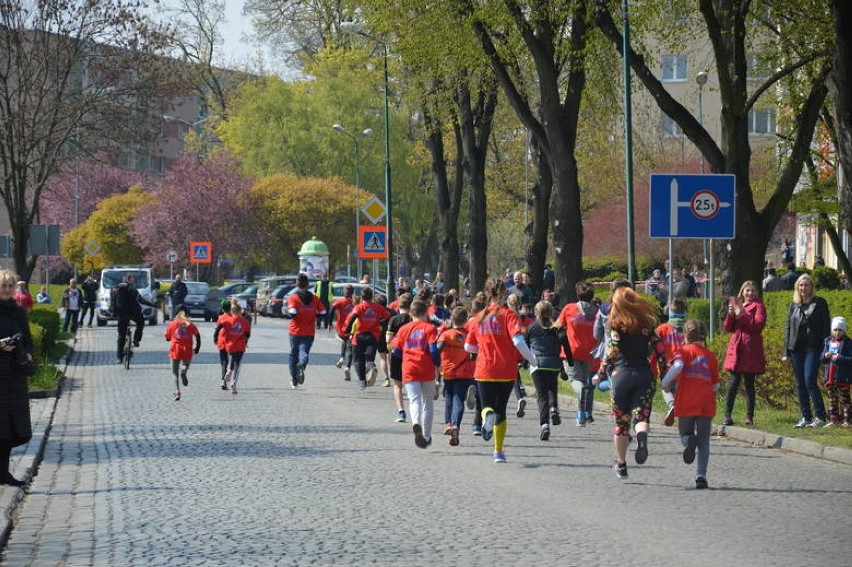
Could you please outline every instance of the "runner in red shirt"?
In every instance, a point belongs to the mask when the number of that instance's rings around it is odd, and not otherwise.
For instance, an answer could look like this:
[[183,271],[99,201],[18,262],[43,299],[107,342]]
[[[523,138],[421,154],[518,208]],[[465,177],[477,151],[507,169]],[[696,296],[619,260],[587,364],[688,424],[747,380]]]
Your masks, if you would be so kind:
[[229,364],[229,358],[225,343],[225,335],[221,332],[222,328],[222,317],[230,313],[231,301],[227,299],[223,299],[220,305],[221,312],[217,320],[217,324],[214,330],[213,337],[214,342],[219,352],[220,364],[221,374],[220,372],[221,386],[221,390],[228,390],[229,387],[227,381],[226,376]]
[[319,297],[310,292],[307,288],[309,283],[307,274],[302,273],[297,276],[297,292],[288,296],[287,309],[284,316],[290,319],[289,328],[290,348],[289,363],[291,378],[291,389],[295,389],[305,381],[305,369],[309,361],[309,353],[315,338],[317,316],[324,317],[326,310]]
[[349,381],[351,378],[351,369],[353,354],[353,349],[350,343],[351,336],[345,325],[347,318],[354,308],[355,304],[353,300],[354,292],[354,286],[347,284],[344,288],[344,297],[334,301],[331,307],[333,317],[336,316],[336,330],[338,338],[341,342],[341,352],[339,360],[336,364],[337,368],[344,368],[344,380]]
[[[685,343],[683,328],[687,310],[687,304],[685,299],[678,297],[673,299],[669,308],[668,321],[658,326],[656,331],[664,348],[666,362],[670,365]],[[675,399],[674,393],[676,384],[672,384],[672,392],[663,392],[662,395],[669,408],[664,419],[664,425],[669,426],[674,425],[675,415],[674,407]],[[658,373],[657,367],[654,363],[652,354],[650,360],[652,371]]]
[[440,362],[436,344],[437,336],[436,327],[427,319],[427,305],[418,299],[411,303],[410,314],[413,320],[401,327],[394,337],[393,356],[402,358],[402,378],[409,400],[409,411],[413,425],[416,446],[425,449],[432,443],[431,432],[434,414],[434,401],[433,397],[435,385],[434,376],[435,368]]
[[365,287],[362,292],[362,301],[355,307],[347,318],[344,327],[349,330],[356,321],[358,326],[354,339],[354,355],[356,366],[356,370],[359,380],[359,388],[363,389],[374,384],[378,372],[375,364],[375,360],[381,329],[381,322],[390,318],[392,314],[384,307],[373,301],[373,288]]
[[670,391],[674,381],[678,383],[675,395],[675,413],[678,419],[678,428],[681,442],[684,447],[683,457],[684,463],[691,464],[695,459],[697,450],[698,458],[695,482],[696,489],[705,489],[709,486],[706,478],[710,451],[710,438],[712,419],[716,414],[716,394],[720,385],[717,357],[705,346],[706,330],[702,321],[691,319],[684,324],[686,343],[676,356],[671,368],[660,383],[664,391]]
[[483,407],[482,414],[482,436],[485,441],[491,440],[493,431],[494,445],[494,463],[506,462],[503,445],[507,428],[506,415],[506,407],[516,379],[519,354],[531,364],[535,364],[535,358],[525,342],[523,332],[517,315],[502,304],[505,293],[505,283],[501,280],[489,280],[486,284],[485,290],[490,302],[488,307],[474,318],[475,323],[468,335],[465,345],[466,350],[477,355],[474,376],[478,384]]
[[[185,305],[179,305],[174,308],[175,314],[174,319],[165,330],[165,339],[170,342],[169,356],[172,362],[172,370],[175,380],[174,400],[178,402],[181,398],[180,384],[188,386],[187,372],[194,354],[199,352],[201,343],[199,330],[188,318]],[[193,336],[196,344],[193,350]]]
[[[575,291],[578,301],[565,306],[558,317],[557,324],[566,330],[573,366],[563,363],[563,368],[578,396],[578,411],[576,417],[576,426],[582,427],[595,421],[592,414],[595,388],[591,384],[592,375],[598,370],[600,363],[591,353],[598,346],[598,341],[594,336],[594,327],[599,309],[593,302],[595,291],[593,286],[589,282],[581,281],[575,284]],[[563,353],[562,359],[567,360],[567,353]]]
[[242,359],[247,346],[251,328],[249,322],[243,315],[243,310],[236,298],[232,298],[230,312],[221,316],[219,320],[222,326],[220,333],[224,333],[224,345],[228,355],[228,369],[225,376],[226,384],[230,379],[230,386],[233,394],[237,394],[237,383],[240,372]]
[[450,446],[459,446],[459,430],[463,417],[466,398],[470,387],[476,385],[473,376],[475,364],[470,358],[464,347],[468,332],[465,326],[468,319],[467,312],[464,307],[454,307],[451,316],[453,328],[442,331],[437,339],[437,348],[441,355],[441,371],[445,386],[445,401],[446,408],[445,415],[449,416],[448,425],[450,429]]

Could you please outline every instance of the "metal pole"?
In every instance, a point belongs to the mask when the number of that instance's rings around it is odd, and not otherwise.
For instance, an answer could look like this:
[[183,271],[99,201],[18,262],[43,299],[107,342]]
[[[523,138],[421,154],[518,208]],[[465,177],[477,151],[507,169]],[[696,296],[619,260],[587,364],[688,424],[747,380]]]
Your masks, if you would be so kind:
[[623,51],[625,134],[625,173],[626,195],[626,218],[628,269],[628,279],[632,282],[636,282],[633,204],[633,165],[632,142],[632,111],[631,88],[630,57],[630,44],[628,10],[628,0],[622,0],[623,20]]
[[715,332],[715,321],[717,314],[715,311],[715,276],[714,261],[713,240],[710,238],[709,245],[709,307],[710,311],[709,324],[709,336],[711,340],[714,336]]
[[[697,78],[699,86],[699,124],[703,129],[703,86],[706,81],[706,73],[702,76],[700,72]],[[708,239],[703,239],[703,255],[705,274],[708,270],[708,264],[709,246]],[[699,151],[700,163],[700,170],[703,175],[705,172],[705,159],[703,155],[703,152]],[[708,298],[709,292],[705,281],[704,292],[704,296]]]
[[385,133],[385,190],[386,224],[387,278],[387,283],[386,287],[389,302],[395,298],[395,291],[393,283],[393,235],[392,212],[392,184],[390,154],[390,136],[389,95],[388,56],[388,48],[387,44],[383,43],[384,51],[384,103],[385,107],[384,111]]
[[669,265],[667,277],[668,283],[668,291],[666,299],[667,304],[666,309],[666,314],[668,314],[668,306],[672,306],[673,294],[673,265],[674,267],[673,259],[674,249],[673,238],[668,238],[668,257]]
[[360,176],[359,159],[360,161],[359,150],[359,142],[357,135],[353,137],[355,148],[355,209],[356,231],[356,243],[355,258],[356,274],[361,272],[359,251],[360,227],[359,202]]

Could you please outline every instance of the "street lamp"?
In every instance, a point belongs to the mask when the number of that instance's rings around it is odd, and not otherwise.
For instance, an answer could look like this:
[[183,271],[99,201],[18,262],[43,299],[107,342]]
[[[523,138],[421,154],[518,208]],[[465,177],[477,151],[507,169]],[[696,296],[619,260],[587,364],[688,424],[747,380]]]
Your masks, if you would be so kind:
[[386,222],[387,279],[386,285],[388,300],[394,299],[395,289],[393,277],[393,237],[392,214],[392,182],[390,156],[390,135],[389,100],[388,45],[382,40],[364,32],[356,22],[346,21],[340,23],[340,28],[344,31],[351,34],[357,34],[377,42],[383,47],[384,95],[385,159],[384,167]]
[[355,151],[355,204],[356,238],[356,272],[360,270],[358,255],[358,240],[360,237],[360,220],[359,213],[358,192],[360,188],[360,155],[359,144],[360,138],[373,135],[373,130],[368,128],[362,131],[357,135],[352,134],[346,131],[345,127],[338,123],[331,127],[336,131],[351,139],[354,143]]

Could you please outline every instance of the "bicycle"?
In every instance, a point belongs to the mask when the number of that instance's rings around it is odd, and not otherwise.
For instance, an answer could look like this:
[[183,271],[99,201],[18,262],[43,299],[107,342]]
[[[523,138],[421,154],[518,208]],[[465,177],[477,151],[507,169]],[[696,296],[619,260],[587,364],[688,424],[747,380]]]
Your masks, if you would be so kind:
[[133,355],[133,329],[135,325],[135,321],[129,320],[127,324],[127,328],[125,333],[125,337],[123,353],[123,363],[126,370],[130,370],[130,362]]

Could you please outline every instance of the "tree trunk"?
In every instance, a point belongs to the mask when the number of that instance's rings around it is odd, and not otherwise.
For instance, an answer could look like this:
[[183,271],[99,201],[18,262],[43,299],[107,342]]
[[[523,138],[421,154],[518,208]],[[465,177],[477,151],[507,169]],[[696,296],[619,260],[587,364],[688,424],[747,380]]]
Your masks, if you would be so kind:
[[562,303],[576,301],[575,285],[582,279],[582,258],[583,232],[577,164],[572,150],[562,146],[559,152],[550,159],[554,180],[554,191],[551,208],[551,218],[553,225],[553,240],[557,259],[556,274],[556,287]]
[[838,199],[841,205],[841,219],[840,226],[845,226],[846,231],[852,234],[852,29],[849,24],[852,19],[852,4],[847,0],[832,0],[832,8],[836,38],[836,48],[834,64],[833,80],[839,160],[838,171],[843,171],[838,176]]
[[852,274],[852,266],[847,255],[843,249],[841,240],[837,230],[829,217],[826,213],[819,213],[821,222],[825,229],[833,250],[838,259],[840,266],[840,270],[845,274]]
[[543,289],[543,274],[548,246],[549,226],[551,221],[550,216],[550,208],[553,185],[553,179],[547,162],[538,150],[538,144],[533,139],[532,143],[538,172],[538,180],[532,190],[533,219],[531,229],[531,238],[526,253],[526,260],[527,268],[531,274],[533,288],[539,292]]

